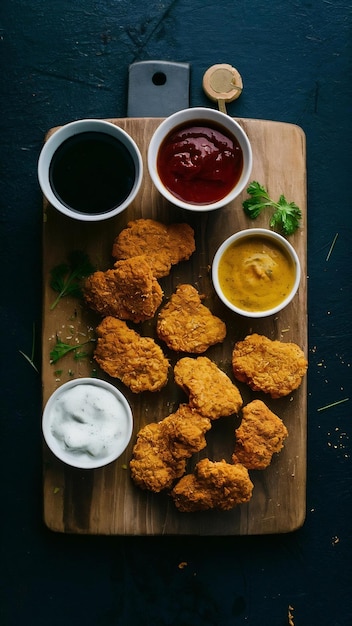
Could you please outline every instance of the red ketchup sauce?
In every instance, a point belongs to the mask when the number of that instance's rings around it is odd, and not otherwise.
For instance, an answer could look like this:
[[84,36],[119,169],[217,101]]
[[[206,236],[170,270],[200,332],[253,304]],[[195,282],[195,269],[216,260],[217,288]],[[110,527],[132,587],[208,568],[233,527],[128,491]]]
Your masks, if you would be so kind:
[[229,193],[241,176],[243,165],[243,157],[242,150],[236,138],[226,134],[226,130],[218,126],[210,126],[195,122],[190,125],[180,127],[169,134],[160,146],[157,158],[157,167],[160,178],[165,187],[176,197],[191,204],[208,204],[220,200]]

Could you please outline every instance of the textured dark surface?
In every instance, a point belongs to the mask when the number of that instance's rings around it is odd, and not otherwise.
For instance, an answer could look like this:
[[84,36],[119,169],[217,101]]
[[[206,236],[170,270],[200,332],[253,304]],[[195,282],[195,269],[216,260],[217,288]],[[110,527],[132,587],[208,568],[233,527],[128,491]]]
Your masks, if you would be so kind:
[[[290,604],[293,608],[295,626],[347,626],[352,622],[351,569],[351,311],[350,279],[352,221],[349,190],[351,130],[351,6],[342,0],[282,1],[179,0],[174,2],[127,0],[50,0],[3,0],[0,10],[1,170],[0,186],[1,226],[0,248],[2,275],[1,304],[2,349],[1,356],[2,592],[0,620],[4,626],[78,624],[98,626],[146,624],[152,626],[231,626],[240,624],[285,626]],[[191,63],[191,105],[209,105],[200,85],[206,68],[222,61],[236,66],[244,80],[244,94],[227,109],[234,116],[288,121],[302,126],[307,136],[308,162],[309,386],[307,520],[302,529],[289,535],[245,538],[106,538],[57,535],[46,530],[42,522],[41,457],[41,378],[18,351],[31,354],[33,324],[36,330],[35,363],[40,368],[41,282],[41,195],[37,184],[36,165],[45,132],[51,127],[81,117],[122,117],[126,115],[128,64],[151,58]],[[325,410],[320,408],[350,398]]]

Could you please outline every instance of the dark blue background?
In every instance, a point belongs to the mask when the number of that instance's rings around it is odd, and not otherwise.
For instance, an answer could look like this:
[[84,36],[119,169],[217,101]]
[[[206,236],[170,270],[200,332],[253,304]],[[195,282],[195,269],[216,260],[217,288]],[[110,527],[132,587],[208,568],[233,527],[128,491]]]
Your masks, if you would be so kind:
[[[0,9],[1,181],[1,350],[1,606],[0,621],[3,626],[48,625],[123,626],[233,626],[242,625],[285,626],[289,605],[293,606],[296,626],[347,626],[352,623],[351,506],[351,214],[351,4],[345,0],[270,0],[150,0],[2,0]],[[41,463],[41,378],[19,352],[31,353],[33,324],[36,332],[34,363],[40,368],[41,284],[41,195],[37,184],[36,165],[44,134],[50,127],[83,117],[125,117],[127,108],[128,65],[149,58],[191,63],[191,105],[213,106],[202,93],[202,76],[208,67],[221,61],[236,66],[245,80],[242,97],[227,107],[230,115],[293,122],[303,127],[307,137],[308,181],[309,367],[308,464],[307,520],[302,529],[289,535],[245,538],[139,538],[60,536],[47,531],[42,522]],[[350,400],[319,412],[319,408],[346,398]],[[338,238],[328,259],[329,248],[336,234]]]

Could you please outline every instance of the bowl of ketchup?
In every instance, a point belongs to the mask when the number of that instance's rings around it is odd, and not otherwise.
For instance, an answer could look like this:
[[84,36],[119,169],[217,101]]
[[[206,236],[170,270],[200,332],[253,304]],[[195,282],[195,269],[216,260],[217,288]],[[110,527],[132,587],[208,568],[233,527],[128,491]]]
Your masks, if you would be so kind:
[[201,212],[218,209],[234,200],[246,188],[252,169],[252,149],[246,134],[238,122],[229,116],[219,111],[203,107],[195,107],[176,112],[163,120],[154,133],[150,142],[148,152],[148,166],[150,175],[155,186],[165,199],[181,208]]

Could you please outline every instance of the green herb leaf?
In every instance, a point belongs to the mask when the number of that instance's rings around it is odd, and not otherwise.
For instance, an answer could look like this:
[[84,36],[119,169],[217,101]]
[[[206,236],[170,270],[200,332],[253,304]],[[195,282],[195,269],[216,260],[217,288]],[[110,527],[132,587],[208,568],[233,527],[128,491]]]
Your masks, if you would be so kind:
[[252,181],[247,189],[247,192],[251,197],[243,202],[243,207],[247,215],[252,219],[256,219],[263,210],[265,206],[270,206],[271,202],[266,190],[262,185],[256,181]]
[[51,306],[51,310],[55,308],[60,299],[69,295],[78,298],[82,296],[81,284],[82,280],[94,272],[95,269],[92,265],[87,254],[85,252],[77,250],[70,253],[68,259],[68,263],[62,263],[54,267],[50,273],[50,287],[59,294]]
[[280,231],[285,235],[290,235],[294,233],[300,225],[300,221],[302,217],[301,211],[297,205],[293,202],[288,203],[284,195],[281,195],[278,202],[273,201],[270,197],[265,187],[256,181],[252,181],[248,187],[247,192],[251,197],[243,201],[243,208],[247,216],[252,219],[256,219],[266,207],[271,207],[274,211],[269,222],[270,227]]
[[282,194],[276,206],[277,207],[270,221],[270,226],[277,229],[282,231],[286,235],[290,235],[294,233],[297,229],[302,216],[299,208],[294,202],[288,203]]
[[50,355],[50,363],[53,364],[70,352],[72,351],[76,351],[74,357],[77,360],[87,357],[90,354],[86,352],[79,352],[78,349],[87,344],[96,340],[90,339],[80,344],[73,345],[67,344],[60,340],[57,336],[55,347],[51,350]]
[[266,204],[260,201],[259,201],[255,198],[250,198],[252,199],[245,200],[243,203],[243,207],[247,216],[251,218],[252,219],[256,219],[260,214],[264,208],[264,207],[268,205],[266,202]]
[[259,198],[265,198],[266,200],[270,200],[268,193],[265,187],[258,182],[256,181],[252,181],[247,189],[247,193],[252,196]]

